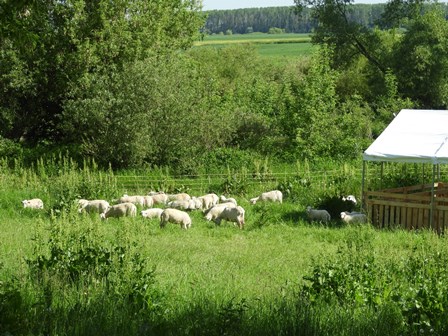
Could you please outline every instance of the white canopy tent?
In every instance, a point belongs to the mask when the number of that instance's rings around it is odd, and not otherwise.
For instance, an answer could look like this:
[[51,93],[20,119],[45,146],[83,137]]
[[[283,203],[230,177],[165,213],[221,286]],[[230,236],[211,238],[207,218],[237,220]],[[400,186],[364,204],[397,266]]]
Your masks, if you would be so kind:
[[430,163],[435,164],[448,163],[448,110],[417,110],[403,109],[398,114],[382,133],[369,147],[363,154],[363,161],[401,162],[414,163]]
[[366,163],[368,161],[385,162],[412,163],[433,164],[433,174],[431,192],[431,208],[430,225],[432,226],[434,207],[434,198],[435,194],[434,190],[436,170],[439,165],[448,163],[448,110],[419,110],[403,109],[398,114],[376,140],[367,148],[363,154],[363,163],[362,192],[364,196],[364,190]]

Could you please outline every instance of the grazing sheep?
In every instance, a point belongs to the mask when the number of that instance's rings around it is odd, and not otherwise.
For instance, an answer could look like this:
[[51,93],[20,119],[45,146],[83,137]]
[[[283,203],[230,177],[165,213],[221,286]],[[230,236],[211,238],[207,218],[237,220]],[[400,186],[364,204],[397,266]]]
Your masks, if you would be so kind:
[[173,223],[176,224],[180,224],[181,228],[183,229],[187,229],[191,227],[192,222],[190,217],[188,213],[184,211],[172,208],[166,208],[162,213],[160,219],[161,217],[160,224],[160,228],[164,228],[167,222]]
[[135,217],[137,213],[137,208],[135,204],[128,202],[124,203],[121,203],[116,205],[110,206],[106,212],[100,214],[100,217],[104,220],[110,217],[114,217],[116,218],[129,216],[130,217]]
[[187,201],[191,199],[191,196],[189,194],[185,193],[179,193],[175,194],[169,194],[168,196],[168,200],[171,201]]
[[307,215],[309,220],[312,221],[329,222],[331,218],[331,217],[327,210],[322,210],[312,209],[311,205],[310,207],[309,205],[306,210]]
[[152,208],[150,209],[142,210],[141,213],[142,216],[149,219],[154,218],[159,218],[160,220],[161,215],[164,210],[165,209],[157,208]]
[[168,195],[163,192],[150,192],[148,195],[152,197],[153,201],[153,204],[160,204],[165,205],[168,201]]
[[152,208],[154,205],[154,201],[152,196],[142,196],[143,198],[144,203],[144,207],[148,208]]
[[203,203],[202,199],[201,199],[197,197],[192,197],[190,201],[191,203],[191,204],[190,208],[195,210],[199,210],[203,208]]
[[220,198],[220,202],[223,203],[229,202],[234,204],[237,205],[237,202],[235,198],[228,198],[223,195],[221,195]]
[[363,224],[367,223],[367,217],[365,214],[358,212],[350,212],[344,211],[346,212],[341,212],[341,218],[345,223],[350,224]]
[[229,203],[220,203],[204,211],[205,218],[208,222],[209,221],[216,219],[222,212],[225,208],[232,208],[236,207],[236,205],[232,203],[228,202]]
[[214,221],[216,225],[220,225],[221,221],[224,220],[236,223],[235,225],[238,224],[239,228],[243,229],[245,222],[244,215],[245,217],[245,211],[241,206],[237,206],[235,207],[224,207],[223,211],[222,211]]
[[87,203],[88,205],[89,200],[85,199],[79,199],[78,202],[78,207],[81,208],[85,206]]
[[88,213],[106,213],[109,207],[109,202],[108,202],[104,200],[79,200],[83,202],[79,203],[81,204],[80,208],[78,210],[79,213],[82,213],[84,211]]
[[38,198],[33,198],[35,199],[28,200],[24,200],[23,199],[22,204],[24,208],[39,209],[43,209],[43,202],[42,200]]
[[168,208],[172,208],[182,210],[194,210],[195,208],[195,202],[190,199],[191,200],[176,200],[168,202],[167,205]]
[[262,193],[260,196],[250,199],[250,203],[252,204],[256,204],[257,201],[272,202],[277,202],[282,203],[283,196],[281,191],[277,190],[272,190],[274,191],[270,191]]
[[145,202],[145,200],[143,196],[129,196],[126,194],[125,193],[118,201],[118,203],[132,203],[136,205],[144,206]]
[[216,194],[212,193],[211,193],[198,197],[198,198],[202,200],[203,204],[202,208],[204,209],[208,209],[217,204],[218,204],[219,200],[219,198]]
[[357,205],[357,201],[354,195],[350,195],[346,196],[343,196],[342,199],[344,201],[349,201],[354,203],[354,205]]

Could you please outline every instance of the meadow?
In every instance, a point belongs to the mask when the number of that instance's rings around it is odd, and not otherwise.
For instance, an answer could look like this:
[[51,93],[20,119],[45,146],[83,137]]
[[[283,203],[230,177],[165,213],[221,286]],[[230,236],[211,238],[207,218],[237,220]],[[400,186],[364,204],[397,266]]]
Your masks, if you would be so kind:
[[227,46],[238,44],[249,44],[255,47],[260,57],[266,58],[273,61],[282,62],[306,56],[311,54],[316,47],[311,44],[311,38],[309,34],[295,34],[291,33],[277,34],[253,33],[251,34],[213,35],[206,35],[204,39],[195,43],[195,47],[210,47],[221,48]]
[[[205,221],[200,211],[190,212],[194,224],[188,231],[172,224],[161,230],[157,220],[148,220],[142,217],[102,220],[96,215],[82,215],[77,212],[76,199],[80,197],[114,199],[126,192],[141,193],[158,185],[140,184],[134,191],[122,186],[116,173],[86,166],[79,167],[69,161],[61,163],[39,163],[33,168],[2,166],[0,200],[0,334],[23,335],[211,335],[440,335],[446,332],[446,309],[448,305],[448,272],[445,266],[448,259],[446,238],[427,231],[409,232],[398,228],[380,231],[368,225],[346,226],[334,217],[330,224],[309,223],[303,211],[307,205],[317,206],[325,200],[334,200],[344,193],[360,194],[359,162],[351,165],[327,164],[326,174],[321,173],[323,167],[296,163],[283,177],[271,166],[271,176],[261,176],[250,171],[234,172],[211,180],[208,186],[188,183],[187,179],[168,178],[166,171],[147,170],[145,175],[164,182],[168,192],[187,191],[195,196],[205,192],[225,193],[236,198],[246,210],[246,224],[243,231],[224,221],[221,226]],[[283,190],[285,197],[283,204],[249,204],[248,199],[271,187]],[[43,211],[21,208],[21,199],[41,196],[46,205]],[[231,181],[238,181],[242,189],[234,193],[227,192]]]

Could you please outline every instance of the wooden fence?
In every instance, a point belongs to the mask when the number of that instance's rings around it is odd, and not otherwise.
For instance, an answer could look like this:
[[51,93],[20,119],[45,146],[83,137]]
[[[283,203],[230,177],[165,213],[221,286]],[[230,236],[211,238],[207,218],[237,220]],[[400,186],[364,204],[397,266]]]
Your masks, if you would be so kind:
[[434,202],[431,202],[432,196],[432,184],[423,184],[414,186],[389,189],[378,191],[368,191],[364,193],[364,205],[370,221],[375,227],[382,228],[390,228],[399,227],[411,230],[420,229],[432,229],[440,233],[444,231],[448,224],[448,190],[446,185],[439,182],[434,185],[435,194]]

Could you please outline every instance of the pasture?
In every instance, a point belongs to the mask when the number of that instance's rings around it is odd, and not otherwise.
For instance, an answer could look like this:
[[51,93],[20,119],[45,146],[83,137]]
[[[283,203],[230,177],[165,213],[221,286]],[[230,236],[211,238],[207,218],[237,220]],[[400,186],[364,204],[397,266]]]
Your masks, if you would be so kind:
[[206,35],[203,40],[195,42],[195,47],[210,47],[221,48],[227,46],[238,44],[249,44],[254,46],[260,56],[274,61],[281,62],[287,61],[298,57],[309,56],[316,47],[311,44],[311,37],[307,34],[291,34],[293,33],[277,34],[254,33],[250,34],[218,35]]
[[[86,168],[62,167],[52,172],[43,166],[35,170],[21,169],[3,170],[0,179],[3,187],[0,193],[0,313],[0,333],[45,335],[119,335],[123,334],[192,335],[296,335],[398,335],[446,331],[445,315],[448,293],[446,262],[448,249],[446,238],[430,232],[410,232],[399,230],[380,231],[368,226],[345,226],[335,219],[328,225],[307,222],[304,212],[306,206],[340,190],[358,193],[360,183],[355,181],[357,166],[334,170],[334,175],[315,174],[302,166],[291,168],[291,176],[247,183],[244,192],[232,194],[246,210],[246,226],[241,231],[231,223],[223,222],[221,226],[205,221],[200,211],[190,211],[193,227],[185,231],[173,223],[160,230],[158,220],[149,220],[142,217],[100,220],[98,215],[81,215],[76,210],[75,198],[82,196],[114,199],[129,191],[130,185],[124,189],[115,174]],[[260,203],[250,205],[248,200],[262,190],[283,187],[286,195],[283,203]],[[31,196],[42,196],[46,207],[42,210],[23,209],[20,202]],[[188,188],[186,180],[165,180],[168,187]],[[220,193],[220,184],[215,180],[210,184]],[[189,192],[196,195],[206,191],[190,188]],[[295,185],[292,176],[299,180]]]

